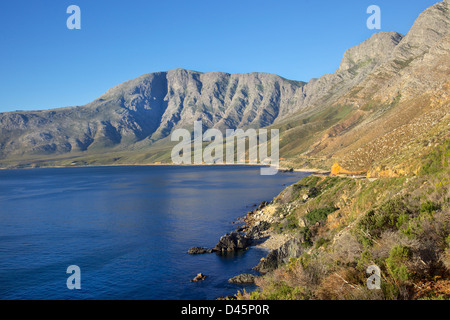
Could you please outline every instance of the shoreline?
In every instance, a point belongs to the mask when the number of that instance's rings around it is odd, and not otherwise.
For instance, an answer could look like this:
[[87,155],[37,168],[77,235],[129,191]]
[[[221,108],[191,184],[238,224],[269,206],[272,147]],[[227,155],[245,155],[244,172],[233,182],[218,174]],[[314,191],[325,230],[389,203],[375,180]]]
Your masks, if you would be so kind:
[[[106,167],[118,167],[147,166],[176,167],[198,167],[215,166],[219,167],[224,166],[242,166],[265,167],[269,167],[268,165],[260,164],[237,163],[231,164],[170,164],[166,163],[162,164],[156,163],[149,163],[147,164],[109,164],[87,165],[74,165],[60,166],[56,165],[52,166],[23,166],[25,167],[18,166],[9,168],[1,167],[0,166],[0,170],[21,170],[40,169],[44,169],[48,168],[52,169],[67,168],[73,168]],[[282,173],[303,172],[315,174],[325,174],[330,172],[325,170],[314,168],[290,168],[278,167],[278,173]]]
[[[188,250],[188,254],[195,255],[200,255],[208,253],[226,254],[230,252],[245,251],[251,248],[257,248],[265,251],[265,255],[259,261],[255,261],[255,265],[249,270],[244,271],[244,273],[234,275],[228,282],[244,285],[245,284],[255,284],[256,279],[264,275],[271,270],[267,270],[267,262],[272,263],[270,262],[279,257],[281,249],[293,239],[291,234],[278,233],[272,228],[273,224],[278,222],[282,217],[276,214],[278,208],[273,202],[279,195],[275,195],[271,201],[263,201],[259,204],[253,204],[247,207],[253,207],[253,210],[248,211],[244,216],[235,219],[232,223],[238,226],[232,231],[222,236],[215,247],[210,249],[198,247],[193,247]],[[219,296],[214,300],[231,299],[236,299],[235,295]]]
[[[257,269],[258,264],[262,261],[268,258],[269,254],[280,248],[292,238],[290,235],[275,233],[271,226],[265,229],[260,229],[261,223],[267,223],[271,225],[278,220],[275,214],[276,207],[273,204],[273,200],[279,195],[277,194],[269,201],[263,201],[259,204],[248,205],[247,208],[254,208],[244,215],[236,218],[232,222],[238,226],[230,233],[236,232],[243,235],[250,242],[242,249],[246,250],[252,247],[263,249],[265,251],[264,256],[259,261],[255,261],[255,264],[248,272],[256,271],[257,277],[261,276],[265,273]],[[243,167],[247,166],[254,167],[267,167],[267,165],[257,164],[195,164],[172,164],[149,163],[145,164],[111,164],[89,165],[51,166],[21,167],[23,168],[0,168],[0,170],[16,170],[39,169],[84,168],[123,167],[153,167],[157,166],[164,167],[203,167],[207,166],[226,167]],[[295,173],[324,174],[326,170],[307,168],[291,168],[279,167],[277,173]],[[207,251],[192,254],[197,254],[218,252],[214,249],[197,248],[207,250]],[[220,241],[229,234],[227,232],[219,241]],[[233,277],[237,277],[246,274],[238,274]],[[288,186],[284,185],[283,190]]]

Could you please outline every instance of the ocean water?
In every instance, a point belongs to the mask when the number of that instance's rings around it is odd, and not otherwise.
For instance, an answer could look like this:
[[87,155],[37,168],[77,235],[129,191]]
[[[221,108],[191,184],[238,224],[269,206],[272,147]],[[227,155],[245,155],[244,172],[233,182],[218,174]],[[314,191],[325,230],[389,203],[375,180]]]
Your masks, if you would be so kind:
[[[274,176],[260,176],[258,167],[242,166],[120,166],[114,167],[52,168],[24,170],[0,170],[0,299],[99,299],[204,300],[235,293],[243,288],[251,290],[252,286],[229,284],[228,279],[241,273],[252,273],[252,268],[268,251],[253,246],[247,251],[223,256],[215,254],[190,255],[186,252],[192,246],[214,247],[222,235],[237,228],[235,221],[252,209],[251,205],[270,200],[287,186],[301,179],[306,173],[281,173]],[[69,265],[78,265],[81,271],[81,289],[68,290],[66,283],[69,276],[66,272]],[[200,272],[208,276],[203,282],[189,282]]]

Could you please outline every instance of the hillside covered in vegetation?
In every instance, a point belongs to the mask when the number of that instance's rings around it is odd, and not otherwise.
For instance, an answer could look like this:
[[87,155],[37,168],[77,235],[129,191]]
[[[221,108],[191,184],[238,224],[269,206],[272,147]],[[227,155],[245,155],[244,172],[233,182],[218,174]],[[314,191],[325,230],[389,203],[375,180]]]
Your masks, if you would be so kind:
[[[450,139],[420,159],[422,165],[417,174],[402,177],[356,178],[345,176],[336,177],[311,175],[288,187],[262,212],[251,214],[248,220],[252,226],[260,221],[269,221],[271,226],[267,234],[275,237],[279,234],[289,235],[283,247],[273,251],[271,262],[270,255],[255,268],[265,274],[256,280],[258,290],[251,292],[242,291],[236,296],[241,299],[450,299],[450,194],[449,190],[450,174],[449,166],[450,152]],[[367,273],[368,267],[376,265],[380,270],[380,289],[369,289],[367,282],[371,274]],[[251,215],[259,215],[258,219],[251,219]]]

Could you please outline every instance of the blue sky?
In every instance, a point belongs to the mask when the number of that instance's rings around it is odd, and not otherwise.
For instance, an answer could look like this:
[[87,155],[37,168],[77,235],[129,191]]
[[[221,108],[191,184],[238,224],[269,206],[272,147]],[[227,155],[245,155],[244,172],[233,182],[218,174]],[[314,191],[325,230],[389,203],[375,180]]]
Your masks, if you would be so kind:
[[[30,110],[82,105],[92,101],[113,86],[146,73],[182,68],[204,72],[221,71],[230,73],[259,72],[273,73],[289,79],[306,81],[334,71],[338,66],[345,50],[360,43],[377,31],[395,31],[406,34],[419,14],[438,0],[346,0],[342,1],[288,0],[267,1],[241,0],[131,0],[125,1],[105,0],[16,0],[0,2],[0,112],[19,110]],[[66,27],[67,7],[73,4],[81,8],[81,30],[70,30]],[[366,13],[367,7],[374,4],[381,8],[381,30],[369,30],[365,25],[370,15]]]

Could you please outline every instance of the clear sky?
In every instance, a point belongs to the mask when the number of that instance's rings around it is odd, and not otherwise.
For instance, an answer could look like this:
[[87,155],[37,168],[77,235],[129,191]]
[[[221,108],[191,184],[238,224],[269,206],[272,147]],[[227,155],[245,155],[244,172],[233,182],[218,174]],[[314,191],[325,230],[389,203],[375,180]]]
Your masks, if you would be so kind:
[[[113,86],[146,73],[182,68],[203,72],[218,71],[231,73],[262,72],[274,73],[289,79],[306,81],[336,70],[346,49],[360,43],[377,31],[395,31],[406,34],[419,14],[428,7],[440,1],[434,0],[271,0],[119,0],[1,0],[0,8],[0,111],[45,109],[86,104],[95,99]],[[368,5],[377,4],[381,9],[381,30],[369,30],[366,26]],[[73,4],[81,8],[81,30],[69,30],[65,24],[70,15],[66,13],[67,7]]]

